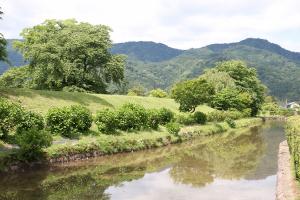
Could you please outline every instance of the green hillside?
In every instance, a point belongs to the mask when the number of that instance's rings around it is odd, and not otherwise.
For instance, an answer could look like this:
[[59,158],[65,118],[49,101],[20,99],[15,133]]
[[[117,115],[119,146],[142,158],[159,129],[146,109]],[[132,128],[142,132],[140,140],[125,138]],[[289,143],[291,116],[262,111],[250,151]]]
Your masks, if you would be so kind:
[[[110,108],[114,109],[126,103],[136,103],[142,105],[146,108],[159,108],[163,107],[168,108],[177,113],[179,105],[175,103],[173,99],[162,98],[148,97],[128,96],[122,95],[108,95],[98,94],[76,93],[56,91],[35,90],[25,89],[0,89],[0,96],[4,96],[22,104],[26,108],[30,110],[44,114],[52,107],[60,107],[78,104],[85,106],[89,109],[94,113],[104,108]],[[196,109],[207,113],[213,110],[212,108],[203,105]]]
[[[159,87],[164,89],[168,89],[175,83],[179,81],[196,77],[203,73],[206,68],[213,67],[216,62],[233,59],[244,60],[248,65],[256,68],[260,78],[265,85],[269,88],[270,94],[275,96],[282,100],[287,99],[291,101],[300,99],[300,53],[288,51],[276,44],[271,43],[266,40],[250,38],[239,42],[224,44],[214,44],[201,48],[185,50],[186,51],[171,48],[163,44],[151,42],[130,42],[114,44],[111,50],[114,53],[127,55],[127,63],[125,73],[125,78],[129,83],[129,87],[136,85],[142,85],[148,90]],[[11,46],[12,40],[9,40],[8,50],[10,59],[13,65],[18,66],[23,65],[24,63],[20,54],[13,50]],[[8,66],[0,62],[0,73],[6,70]]]

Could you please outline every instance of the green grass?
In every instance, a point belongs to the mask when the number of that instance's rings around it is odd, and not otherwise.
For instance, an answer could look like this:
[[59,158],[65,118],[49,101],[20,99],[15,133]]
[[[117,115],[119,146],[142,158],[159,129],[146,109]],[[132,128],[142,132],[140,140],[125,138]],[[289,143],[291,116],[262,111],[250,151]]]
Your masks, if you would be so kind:
[[[110,108],[115,109],[126,103],[136,103],[141,105],[147,108],[159,108],[164,107],[169,109],[178,114],[178,109],[179,105],[172,99],[165,98],[145,97],[134,96],[118,95],[91,94],[83,93],[76,93],[57,91],[34,90],[26,89],[12,89],[2,88],[0,91],[0,96],[4,96],[14,101],[19,102],[26,108],[33,111],[43,114],[47,113],[48,109],[52,107],[60,107],[78,104],[82,105],[86,107],[94,113],[104,108]],[[197,110],[207,113],[213,111],[214,109],[204,105],[197,107]]]

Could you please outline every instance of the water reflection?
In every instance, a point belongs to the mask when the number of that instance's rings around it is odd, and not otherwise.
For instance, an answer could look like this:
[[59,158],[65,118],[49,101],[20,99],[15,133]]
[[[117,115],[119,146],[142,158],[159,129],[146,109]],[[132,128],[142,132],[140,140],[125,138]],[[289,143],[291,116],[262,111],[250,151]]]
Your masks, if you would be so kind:
[[[82,162],[73,163],[48,169],[33,170],[27,173],[0,175],[0,199],[120,199],[200,199],[219,199],[223,195],[228,199],[270,199],[274,198],[277,163],[277,150],[279,142],[283,140],[283,133],[282,124],[270,123],[263,127],[256,127],[247,132],[227,133],[211,137],[202,138],[186,143],[159,149],[104,157]],[[233,194],[240,194],[234,197]]]

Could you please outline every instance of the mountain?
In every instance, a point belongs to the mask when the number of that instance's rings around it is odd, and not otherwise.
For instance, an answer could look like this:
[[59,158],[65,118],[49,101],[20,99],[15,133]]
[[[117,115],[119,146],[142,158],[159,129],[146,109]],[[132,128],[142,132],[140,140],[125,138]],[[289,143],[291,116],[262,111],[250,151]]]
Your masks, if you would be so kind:
[[[260,78],[265,85],[269,88],[270,94],[275,96],[282,100],[286,98],[289,100],[300,100],[300,53],[289,51],[281,47],[266,40],[255,38],[249,38],[239,42],[223,44],[213,44],[200,48],[185,50],[181,50],[172,48],[160,43],[148,42],[130,42],[113,44],[111,51],[116,54],[123,54],[127,55],[127,60],[125,76],[131,86],[138,84],[142,85],[148,90],[159,87],[164,89],[168,89],[176,82],[196,77],[202,74],[205,69],[213,67],[216,62],[233,59],[244,60],[248,65],[256,68]],[[11,49],[10,44],[8,47],[9,57],[15,66],[19,66],[24,64],[19,54]],[[3,63],[0,63],[0,73],[8,68],[3,67]]]
[[168,46],[160,43],[150,42],[141,41],[139,42],[134,42],[118,43],[114,44],[111,50],[112,53],[117,54],[124,54],[136,59],[139,60],[146,62],[159,62],[171,59],[181,54],[184,50],[175,49]]
[[[14,39],[8,39],[7,42],[7,49],[8,58],[11,63],[9,63],[13,66],[21,66],[25,64],[22,54],[16,51],[13,47],[13,43]],[[0,74],[1,74],[5,71],[10,67],[9,64],[2,62],[0,62]]]

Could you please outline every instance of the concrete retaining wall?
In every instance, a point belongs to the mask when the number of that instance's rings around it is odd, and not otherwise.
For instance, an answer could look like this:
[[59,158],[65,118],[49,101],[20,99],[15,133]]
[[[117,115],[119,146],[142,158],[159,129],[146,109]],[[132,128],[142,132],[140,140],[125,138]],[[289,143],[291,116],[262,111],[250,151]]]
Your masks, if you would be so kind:
[[277,183],[276,190],[276,200],[296,200],[297,198],[297,194],[296,181],[293,174],[292,175],[291,166],[291,158],[287,141],[283,141],[279,146],[278,161]]

